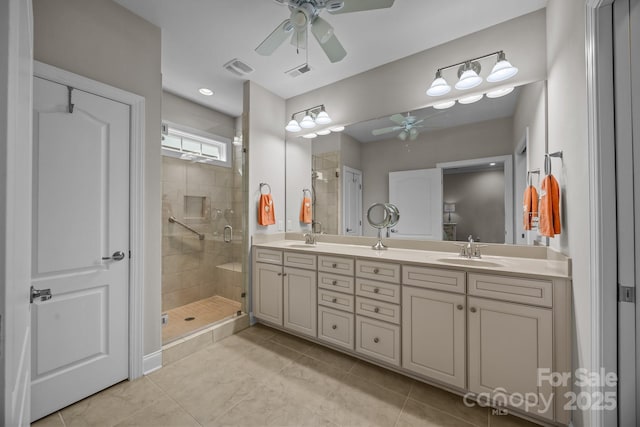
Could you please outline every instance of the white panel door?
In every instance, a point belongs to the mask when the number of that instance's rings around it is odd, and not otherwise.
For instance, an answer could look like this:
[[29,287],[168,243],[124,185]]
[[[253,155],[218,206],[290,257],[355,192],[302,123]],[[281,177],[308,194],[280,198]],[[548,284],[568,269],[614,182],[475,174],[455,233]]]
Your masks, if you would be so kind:
[[391,237],[399,238],[437,240],[442,240],[443,235],[442,221],[443,217],[442,168],[429,169],[394,172],[389,172],[389,201],[398,207],[400,215],[400,221],[391,231]]
[[78,90],[72,90],[73,113],[68,112],[68,87],[39,78],[34,78],[33,132],[34,148],[32,269],[32,284],[37,289],[51,289],[52,298],[45,301],[35,300],[32,307],[32,420],[37,419],[112,385],[128,377],[129,209],[129,106]]
[[29,304],[30,258],[31,155],[32,79],[33,56],[32,7],[31,0],[11,0],[0,2],[0,55],[0,328],[1,332],[0,345],[0,383],[3,388],[0,392],[0,426],[27,426],[30,420],[30,317]]
[[345,166],[343,174],[343,229],[341,234],[360,236],[362,235],[362,172]]

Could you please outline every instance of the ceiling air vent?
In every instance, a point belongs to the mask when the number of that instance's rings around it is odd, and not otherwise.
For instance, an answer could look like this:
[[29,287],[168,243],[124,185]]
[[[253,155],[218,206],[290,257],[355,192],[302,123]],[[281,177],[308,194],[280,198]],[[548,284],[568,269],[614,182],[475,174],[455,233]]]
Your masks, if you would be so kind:
[[311,69],[308,64],[302,64],[302,65],[295,67],[292,69],[285,72],[285,74],[289,75],[291,77],[297,77],[310,71],[311,71]]
[[238,76],[244,76],[249,74],[256,70],[244,62],[236,58],[235,58],[230,61],[226,63],[223,67],[232,73]]

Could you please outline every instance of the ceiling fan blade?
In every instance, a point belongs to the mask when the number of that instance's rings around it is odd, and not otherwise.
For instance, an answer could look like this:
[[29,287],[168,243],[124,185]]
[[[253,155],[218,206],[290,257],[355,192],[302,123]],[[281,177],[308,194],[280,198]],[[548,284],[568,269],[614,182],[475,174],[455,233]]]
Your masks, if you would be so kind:
[[322,44],[314,32],[314,35],[320,44],[321,48],[322,48],[329,59],[331,63],[339,62],[345,57],[347,53],[335,35],[335,34],[332,35]]
[[372,135],[376,136],[391,132],[402,129],[402,127],[400,126],[393,126],[395,127],[390,127],[372,130]]
[[264,56],[268,56],[272,54],[286,39],[291,33],[293,29],[290,19],[285,19],[281,24],[277,26],[269,36],[255,49],[256,52]]
[[404,125],[404,124],[406,117],[401,114],[395,114],[390,117],[389,116],[390,120],[400,125]]
[[394,0],[344,0],[344,6],[337,10],[333,11],[329,9],[329,13],[335,14],[339,14],[355,12],[378,9],[386,8],[390,8],[394,4]]

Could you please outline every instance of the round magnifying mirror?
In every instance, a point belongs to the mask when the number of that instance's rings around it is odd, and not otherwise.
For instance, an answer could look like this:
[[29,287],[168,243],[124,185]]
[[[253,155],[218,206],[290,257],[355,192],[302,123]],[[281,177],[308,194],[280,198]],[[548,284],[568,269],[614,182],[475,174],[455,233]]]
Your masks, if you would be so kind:
[[387,206],[383,203],[375,203],[368,208],[367,215],[367,220],[371,226],[378,229],[382,229],[388,227],[392,217]]
[[390,216],[391,217],[390,222],[387,227],[391,228],[396,226],[398,224],[400,217],[399,211],[397,207],[393,204],[389,203],[386,203],[385,206]]

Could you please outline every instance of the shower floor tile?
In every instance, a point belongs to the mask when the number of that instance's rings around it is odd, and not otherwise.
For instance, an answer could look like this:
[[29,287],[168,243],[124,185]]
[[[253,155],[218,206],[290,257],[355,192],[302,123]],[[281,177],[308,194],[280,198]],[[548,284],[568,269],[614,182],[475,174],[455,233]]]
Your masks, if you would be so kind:
[[207,326],[236,314],[241,308],[240,302],[235,301],[219,296],[214,296],[166,311],[169,317],[168,324],[163,326],[162,331],[162,343],[166,344]]

